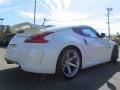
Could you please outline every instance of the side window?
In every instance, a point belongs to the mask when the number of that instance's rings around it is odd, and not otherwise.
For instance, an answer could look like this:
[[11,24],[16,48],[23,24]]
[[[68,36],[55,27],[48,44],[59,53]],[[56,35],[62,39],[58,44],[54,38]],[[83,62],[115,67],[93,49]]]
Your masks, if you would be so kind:
[[82,34],[87,37],[96,37],[97,38],[98,37],[95,32],[88,28],[84,28],[83,30],[82,28]]
[[84,36],[89,37],[100,38],[99,32],[98,34],[93,28],[89,27],[81,27],[83,26],[80,27],[72,28],[74,32]]

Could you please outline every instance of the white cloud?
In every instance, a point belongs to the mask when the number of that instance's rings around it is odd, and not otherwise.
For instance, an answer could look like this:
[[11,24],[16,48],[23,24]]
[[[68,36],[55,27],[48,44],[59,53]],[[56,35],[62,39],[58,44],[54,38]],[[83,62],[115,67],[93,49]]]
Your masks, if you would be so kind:
[[4,8],[0,9],[0,12],[7,12],[12,10],[12,11],[17,9],[20,8],[16,6],[16,7]]
[[[73,11],[69,11],[66,9],[70,8],[71,4],[72,4],[73,0],[44,0],[37,2],[41,4],[39,5],[41,5],[45,8],[49,10],[51,12],[46,13],[48,14],[38,13],[38,11],[36,15],[38,19],[39,18],[48,18],[54,20],[52,19],[60,21],[61,19],[62,21],[69,20],[80,19],[89,17],[89,15],[88,14],[84,14],[76,13]],[[34,17],[33,12],[29,12],[21,11],[19,13],[23,16],[27,18],[33,18]]]
[[72,0],[63,0],[64,8],[66,9],[70,8],[71,4],[72,4]]
[[[28,18],[33,19],[34,17],[34,13],[32,12],[21,11],[17,13],[19,13],[19,14],[26,18]],[[44,14],[36,13],[36,19],[40,19],[45,17],[45,15]]]
[[70,8],[71,5],[73,1],[71,0],[42,0],[44,1],[40,1],[41,5],[50,10],[52,11],[50,12],[60,11],[61,10],[65,10],[69,8]]
[[[56,8],[56,4],[50,0],[45,0],[41,1],[42,5],[46,8],[52,10],[50,11],[54,11]],[[58,0],[56,0],[56,1],[57,1]]]
[[14,0],[0,0],[0,5],[5,5],[9,4]]
[[[62,12],[57,12],[53,13],[50,15],[38,13],[36,15],[36,20],[43,18],[45,18],[45,17],[49,20],[51,21],[47,22],[47,24],[63,25],[88,25],[94,27],[97,31],[101,33],[102,32],[106,33],[107,34],[108,34],[107,21],[104,16],[99,17],[101,18],[87,19],[92,15],[88,14],[85,14],[81,13],[83,14],[70,12],[60,11]],[[112,34],[116,34],[116,32],[120,32],[118,27],[120,26],[120,23],[114,23],[116,24],[111,24],[111,32]],[[21,15],[27,18],[29,18],[33,19],[34,15],[33,16],[33,12],[28,12],[23,11],[19,12]]]
[[[77,21],[75,20],[86,18],[90,16],[90,14],[82,14],[76,13],[65,11],[56,11],[56,12],[48,14],[38,13],[36,13],[36,17],[37,19],[42,18],[48,18],[49,20],[62,21],[71,21],[69,20]],[[28,18],[32,18],[30,19],[34,18],[34,13],[32,12],[21,11],[18,13],[24,17]]]
[[[89,17],[94,16],[93,13],[88,12],[88,13],[79,12],[81,11],[79,9],[75,11],[70,10],[71,6],[72,8],[72,3],[75,2],[72,0],[44,0],[40,1],[41,7],[41,5],[48,10],[49,10],[49,13],[46,14],[42,13],[36,13],[36,20],[43,18],[47,18],[51,21],[47,23],[54,24],[72,25],[81,24],[88,25],[92,26],[100,32],[103,32],[108,33],[107,26],[107,18],[104,16],[100,16],[100,18],[96,18],[86,19]],[[77,1],[79,1],[74,5],[79,6],[81,5],[79,4],[83,4],[86,8],[86,4],[87,6],[92,5],[94,4],[97,5],[101,7],[101,5],[103,6],[104,4],[109,6],[111,4],[110,0],[103,1],[103,0],[98,2],[100,2],[99,4],[95,1],[97,0],[74,0]],[[20,11],[19,13],[24,17],[33,19],[34,15],[33,16],[33,12]],[[118,26],[120,26],[120,24],[113,24],[115,25],[111,25],[111,32],[114,33],[119,32],[118,30]],[[116,17],[120,17],[120,16],[116,16]],[[88,8],[87,10],[89,10]]]

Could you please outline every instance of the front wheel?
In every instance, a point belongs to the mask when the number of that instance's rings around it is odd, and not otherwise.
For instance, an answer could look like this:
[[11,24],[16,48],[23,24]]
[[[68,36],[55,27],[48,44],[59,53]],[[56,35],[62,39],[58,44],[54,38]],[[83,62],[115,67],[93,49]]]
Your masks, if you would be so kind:
[[113,49],[111,57],[111,62],[116,63],[118,58],[119,50],[118,51],[118,46],[114,46]]
[[75,75],[76,77],[76,75],[81,67],[81,56],[79,52],[76,48],[72,47],[69,47],[64,50],[63,51],[60,56],[59,59],[58,65],[59,63],[58,67],[59,66],[58,70],[59,68],[59,73],[60,71],[62,75],[68,78],[73,78]]

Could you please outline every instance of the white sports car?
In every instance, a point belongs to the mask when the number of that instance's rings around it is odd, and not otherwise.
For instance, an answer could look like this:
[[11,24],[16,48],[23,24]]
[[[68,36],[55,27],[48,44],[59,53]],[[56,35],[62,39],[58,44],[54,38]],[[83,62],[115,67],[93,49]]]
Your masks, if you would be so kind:
[[59,73],[64,76],[68,78],[72,78],[73,77],[78,73],[80,69],[82,69],[99,64],[110,61],[112,62],[116,62],[118,57],[118,47],[116,43],[106,38],[104,33],[101,33],[101,35],[92,28],[93,27],[83,25],[77,26],[56,27],[44,27],[27,23],[23,23],[25,24],[20,24],[13,27],[18,28],[15,30],[18,30],[18,34],[13,37],[9,44],[7,48],[7,51],[5,56],[5,60],[9,63],[15,63],[19,64],[21,68],[25,71],[37,73],[48,73],[52,74],[55,73]]

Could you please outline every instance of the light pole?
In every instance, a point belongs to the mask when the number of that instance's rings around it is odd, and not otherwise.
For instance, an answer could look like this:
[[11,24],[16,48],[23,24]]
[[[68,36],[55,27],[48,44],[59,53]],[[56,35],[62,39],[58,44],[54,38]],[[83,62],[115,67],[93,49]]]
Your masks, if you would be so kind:
[[0,18],[1,22],[1,29],[2,27],[2,21],[4,21],[4,19],[2,18]]
[[107,25],[108,23],[108,30],[109,40],[110,38],[110,11],[114,10],[111,8],[107,8],[107,13],[108,21]]
[[34,25],[36,22],[36,0],[35,0],[34,5]]

